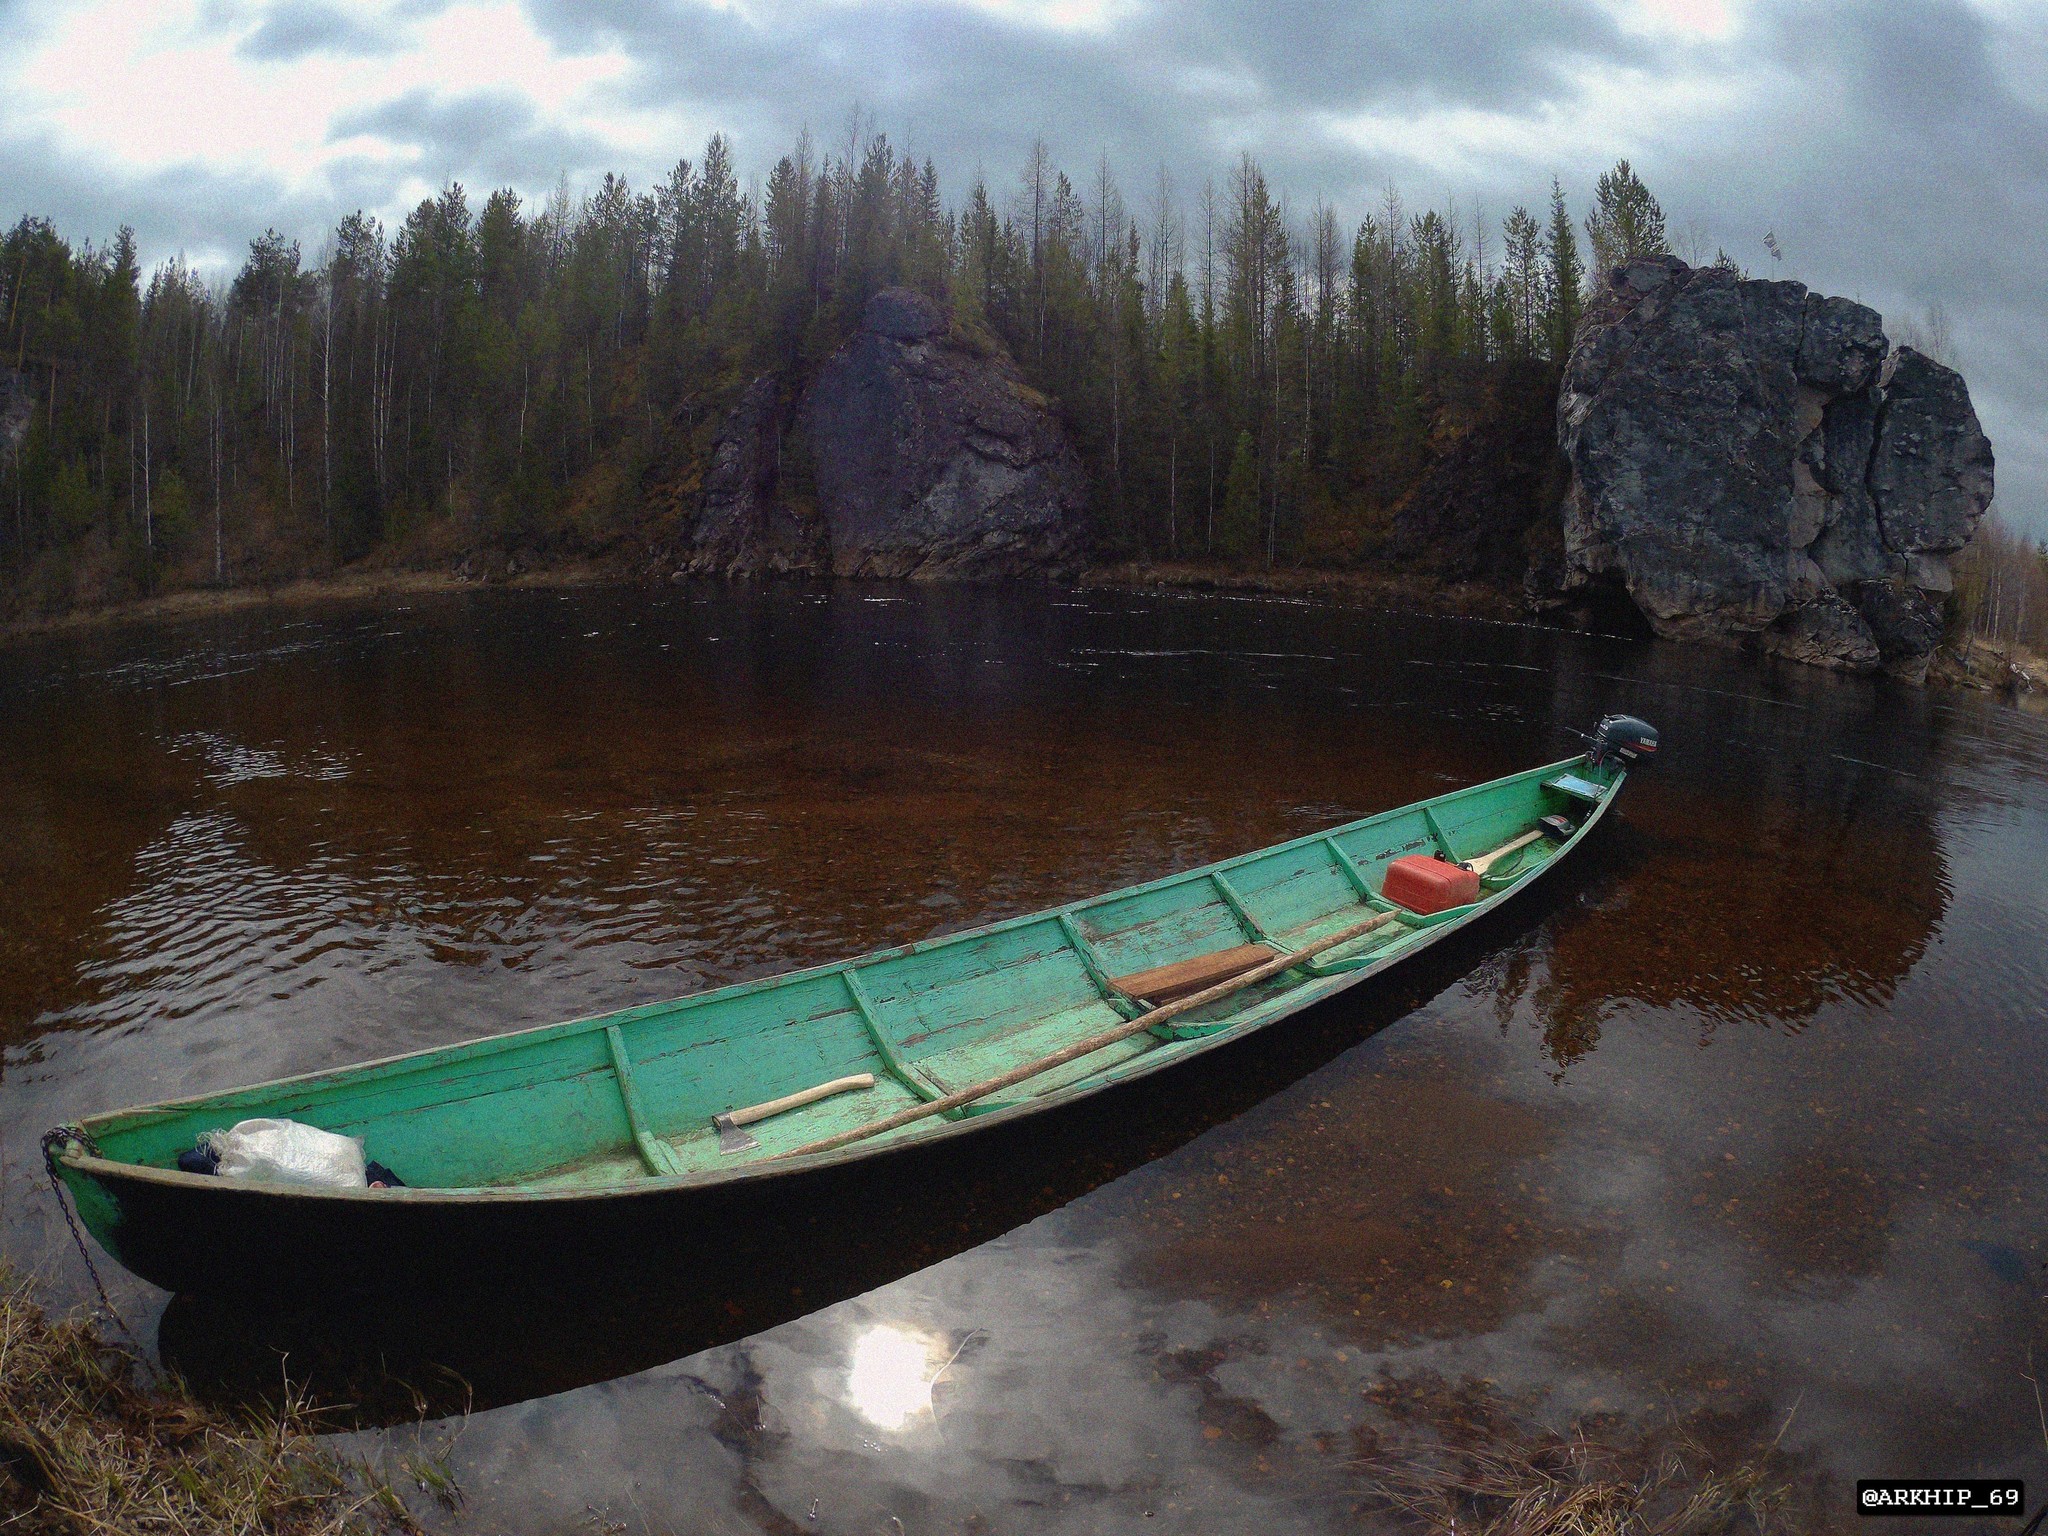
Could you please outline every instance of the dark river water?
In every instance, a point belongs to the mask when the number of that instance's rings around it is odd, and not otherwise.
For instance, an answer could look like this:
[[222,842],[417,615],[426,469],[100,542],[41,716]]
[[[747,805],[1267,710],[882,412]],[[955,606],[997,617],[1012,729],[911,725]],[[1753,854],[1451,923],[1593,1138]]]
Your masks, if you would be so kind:
[[91,1291],[36,1162],[37,1133],[78,1115],[649,1001],[977,923],[1165,873],[1574,752],[1569,730],[1624,707],[1662,727],[1666,751],[1574,861],[1492,921],[1205,1071],[1164,1078],[1139,1123],[988,1171],[986,1199],[908,1234],[826,1223],[808,1268],[669,1295],[592,1273],[574,1294],[503,1305],[483,1272],[459,1314],[278,1318],[161,1296],[102,1260],[114,1298],[149,1347],[222,1396],[279,1378],[278,1350],[343,1412],[351,1448],[397,1456],[471,1400],[450,1458],[468,1502],[432,1522],[474,1532],[1317,1531],[1391,1528],[1384,1469],[1446,1447],[1539,1447],[1563,1435],[1724,1467],[1769,1446],[1792,1529],[1848,1528],[1857,1477],[2017,1475],[2048,1496],[2048,1454],[2029,1360],[2048,1360],[2048,720],[2002,704],[1615,638],[1271,601],[1100,592],[685,587],[462,597],[81,633],[0,648],[0,1241],[63,1304]]

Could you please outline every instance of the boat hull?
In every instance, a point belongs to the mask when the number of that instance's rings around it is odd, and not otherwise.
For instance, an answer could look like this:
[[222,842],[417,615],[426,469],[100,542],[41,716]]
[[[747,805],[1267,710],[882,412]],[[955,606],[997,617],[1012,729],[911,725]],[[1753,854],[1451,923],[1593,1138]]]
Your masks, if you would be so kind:
[[[288,1304],[340,1297],[399,1297],[480,1290],[571,1294],[577,1286],[633,1284],[639,1278],[717,1285],[721,1275],[801,1272],[814,1261],[820,1244],[859,1245],[864,1229],[888,1242],[889,1252],[858,1270],[876,1284],[959,1247],[957,1241],[921,1252],[902,1238],[921,1220],[940,1234],[984,1240],[963,1213],[1004,1186],[1033,1179],[1031,1149],[1068,1136],[1094,1139],[1106,1124],[1157,1117],[1156,1100],[1199,1061],[1226,1071],[1229,1058],[1272,1045],[1268,1030],[1396,968],[1413,968],[1425,953],[1499,912],[1557,867],[1554,857],[1510,889],[1451,921],[1438,924],[1381,963],[1291,989],[1217,1035],[1037,1103],[1026,1102],[947,1125],[923,1137],[762,1164],[723,1179],[648,1179],[606,1188],[539,1193],[510,1190],[313,1191],[190,1176],[72,1151],[58,1158],[57,1168],[94,1236],[125,1268],[165,1290],[238,1301]],[[1561,853],[1587,838],[1613,801],[1609,792]],[[1102,1176],[1124,1171],[1110,1159]]]

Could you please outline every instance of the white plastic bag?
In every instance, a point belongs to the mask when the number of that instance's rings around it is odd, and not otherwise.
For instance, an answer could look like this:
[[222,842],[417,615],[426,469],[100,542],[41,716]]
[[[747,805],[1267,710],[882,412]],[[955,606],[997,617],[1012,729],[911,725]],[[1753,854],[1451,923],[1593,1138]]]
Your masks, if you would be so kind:
[[221,1176],[308,1187],[364,1189],[368,1187],[363,1139],[343,1136],[289,1120],[250,1118],[225,1131],[211,1132],[208,1139],[219,1158],[217,1173]]

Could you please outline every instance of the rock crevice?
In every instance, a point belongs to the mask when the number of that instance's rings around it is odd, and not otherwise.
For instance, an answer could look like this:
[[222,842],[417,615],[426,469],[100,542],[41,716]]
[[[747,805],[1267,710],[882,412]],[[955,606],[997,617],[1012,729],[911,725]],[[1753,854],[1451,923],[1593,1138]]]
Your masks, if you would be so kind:
[[1766,651],[1825,666],[1921,676],[1941,633],[1941,599],[1951,586],[1947,557],[1963,547],[1992,497],[1993,458],[1960,374],[1909,347],[1891,348],[1875,310],[1789,282],[1755,280],[1662,257],[1616,269],[1590,307],[1565,370],[1558,406],[1558,438],[1572,470],[1562,513],[1565,593],[1617,582],[1660,635],[1679,640],[1754,643]]

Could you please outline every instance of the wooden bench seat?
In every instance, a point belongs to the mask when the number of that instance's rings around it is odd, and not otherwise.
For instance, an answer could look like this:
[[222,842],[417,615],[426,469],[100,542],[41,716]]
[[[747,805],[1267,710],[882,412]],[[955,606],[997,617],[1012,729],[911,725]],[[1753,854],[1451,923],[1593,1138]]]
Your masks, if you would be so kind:
[[1139,1001],[1160,1005],[1180,999],[1240,975],[1276,957],[1277,951],[1264,944],[1245,944],[1111,979],[1113,987]]

